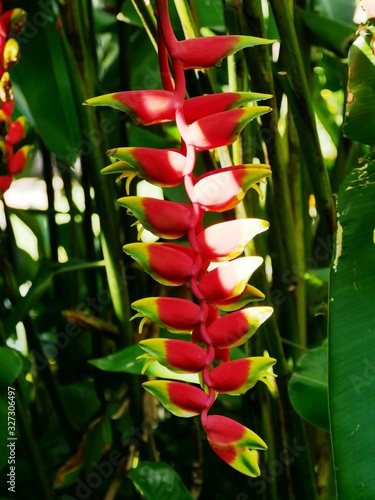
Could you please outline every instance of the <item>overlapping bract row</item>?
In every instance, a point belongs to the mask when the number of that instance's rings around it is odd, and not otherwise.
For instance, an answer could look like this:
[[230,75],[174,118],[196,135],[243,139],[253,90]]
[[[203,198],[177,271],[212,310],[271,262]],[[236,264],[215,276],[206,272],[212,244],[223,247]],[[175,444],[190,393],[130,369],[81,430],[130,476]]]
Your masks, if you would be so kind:
[[19,174],[23,169],[25,165],[27,157],[31,148],[27,145],[19,148],[15,151],[15,146],[24,139],[27,129],[26,119],[22,116],[14,120],[11,118],[14,110],[14,100],[11,81],[8,69],[15,65],[18,61],[20,53],[18,44],[13,35],[17,35],[21,33],[25,24],[26,18],[26,12],[19,8],[15,8],[2,13],[3,9],[3,2],[0,0],[0,100],[1,104],[0,115],[0,194],[5,192],[10,187],[13,176]]
[[[108,152],[116,161],[102,170],[104,174],[115,173],[126,180],[127,195],[130,181],[137,176],[157,186],[172,187],[183,183],[192,205],[144,197],[128,196],[117,201],[131,212],[143,227],[162,239],[173,240],[187,236],[189,246],[168,242],[146,243],[139,242],[126,244],[123,249],[149,274],[162,285],[177,286],[189,284],[197,301],[168,297],[150,297],[138,300],[131,305],[138,313],[133,317],[141,317],[140,329],[147,318],[173,333],[191,333],[191,341],[155,338],[141,341],[140,345],[145,352],[143,356],[150,363],[156,361],[175,373],[199,373],[202,387],[172,380],[152,380],[143,384],[170,412],[183,417],[200,415],[210,446],[224,460],[239,471],[251,476],[259,475],[256,450],[266,449],[265,443],[251,430],[229,418],[208,413],[217,395],[223,393],[234,395],[243,394],[259,380],[266,382],[275,359],[267,357],[250,357],[230,361],[230,349],[245,343],[272,313],[272,307],[246,307],[250,302],[264,299],[263,293],[248,284],[251,275],[262,263],[261,257],[240,257],[251,239],[268,228],[268,222],[258,219],[231,220],[204,227],[202,223],[204,211],[221,212],[235,208],[251,187],[258,189],[257,184],[271,174],[268,164],[243,164],[215,170],[195,178],[194,173],[196,151],[212,149],[232,144],[249,121],[269,111],[269,107],[252,104],[271,96],[249,92],[230,92],[185,99],[186,92],[184,70],[208,68],[220,62],[224,58],[242,48],[272,42],[268,40],[242,36],[220,36],[181,41],[176,40],[169,20],[167,0],[157,0],[159,59],[164,90],[120,92],[90,99],[85,103],[96,106],[108,105],[128,113],[136,123],[146,126],[175,120],[181,135],[181,149],[155,149],[144,147],[119,147]],[[168,56],[172,62],[174,74],[169,73]],[[219,310],[227,313],[221,316]]]

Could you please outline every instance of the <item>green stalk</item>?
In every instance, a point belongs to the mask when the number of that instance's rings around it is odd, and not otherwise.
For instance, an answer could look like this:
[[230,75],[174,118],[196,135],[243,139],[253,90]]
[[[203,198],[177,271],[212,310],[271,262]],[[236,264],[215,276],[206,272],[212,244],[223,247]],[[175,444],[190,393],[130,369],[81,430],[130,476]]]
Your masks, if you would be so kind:
[[[89,173],[95,192],[95,199],[101,224],[101,239],[109,289],[113,303],[113,307],[119,332],[119,347],[124,347],[132,344],[132,330],[129,323],[130,315],[129,299],[123,257],[121,249],[123,243],[120,239],[119,228],[119,219],[114,200],[116,196],[112,180],[100,175],[100,171],[107,162],[103,153],[106,145],[93,140],[91,153],[81,158],[83,168]],[[75,87],[77,91],[77,100],[83,101],[88,97],[96,95],[96,76],[95,67],[87,40],[87,27],[91,23],[87,9],[87,4],[80,1],[66,5],[66,14],[70,20],[69,27],[69,37],[74,41],[76,49],[75,53],[81,55],[77,62],[77,67],[73,61],[69,61],[72,66],[72,74],[75,79]],[[82,130],[101,130],[96,110],[86,107],[81,107],[80,117],[82,125]],[[64,39],[64,33],[61,29],[61,34]],[[79,73],[83,78],[78,78]]]
[[[232,55],[227,58],[228,68],[228,76],[229,90],[232,92],[237,92],[238,88],[237,81],[237,67],[235,57],[236,56]],[[242,143],[240,138],[234,142],[232,146],[232,154],[234,165],[239,165],[242,161],[242,149],[241,147]]]
[[306,292],[305,281],[303,277],[305,270],[305,255],[304,232],[304,219],[302,178],[301,169],[300,144],[294,122],[289,112],[288,114],[289,122],[288,130],[289,134],[290,176],[290,184],[296,236],[294,240],[296,248],[296,266],[298,275],[302,278],[298,280],[298,284],[293,295],[295,302],[295,308],[297,320],[298,338],[300,344],[304,347],[306,344],[307,335],[306,326]]
[[43,171],[44,179],[46,184],[46,188],[48,204],[48,222],[49,238],[51,253],[51,260],[57,263],[58,259],[58,234],[55,216],[54,199],[55,199],[53,185],[52,183],[53,179],[53,174],[52,169],[51,158],[50,154],[43,143],[41,145],[41,149],[43,157]]
[[145,0],[131,0],[134,7],[138,15],[142,22],[154,48],[155,48],[156,52],[158,51],[157,41],[157,37],[156,22],[155,17],[153,16],[151,4],[146,5]]
[[174,0],[175,5],[181,22],[185,37],[187,39],[195,38],[199,36],[199,31],[194,21],[193,15],[189,5],[186,0]]
[[332,235],[336,228],[336,213],[327,171],[325,167],[319,143],[310,91],[307,80],[291,11],[286,0],[270,0],[271,5],[280,35],[282,43],[283,64],[288,71],[288,77],[296,103],[296,124],[314,192],[318,209],[322,217],[326,222],[329,230]]

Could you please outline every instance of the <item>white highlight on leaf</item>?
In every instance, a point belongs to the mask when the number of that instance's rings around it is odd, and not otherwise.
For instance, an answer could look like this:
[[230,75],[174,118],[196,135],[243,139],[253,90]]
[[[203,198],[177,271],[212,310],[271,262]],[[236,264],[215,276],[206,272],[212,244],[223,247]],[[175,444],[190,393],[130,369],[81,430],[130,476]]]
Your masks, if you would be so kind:
[[336,251],[335,258],[333,264],[333,269],[336,273],[337,269],[338,261],[342,253],[342,243],[343,229],[339,221],[338,223],[336,237]]

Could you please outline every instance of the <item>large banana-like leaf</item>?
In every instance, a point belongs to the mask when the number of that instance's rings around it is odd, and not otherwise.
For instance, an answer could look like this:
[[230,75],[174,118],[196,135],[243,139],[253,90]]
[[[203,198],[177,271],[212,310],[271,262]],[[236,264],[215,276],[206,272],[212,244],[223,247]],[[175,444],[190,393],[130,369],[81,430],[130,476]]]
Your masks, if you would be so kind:
[[365,159],[362,164],[351,172],[342,185],[338,197],[338,228],[336,238],[336,248],[331,270],[329,325],[329,393],[331,428],[338,494],[339,500],[367,500],[375,497],[375,476],[373,472],[373,458],[375,454],[375,435],[374,430],[375,412],[375,243],[375,157]]
[[79,121],[76,104],[75,94],[77,90],[74,85],[70,69],[73,58],[71,53],[67,54],[68,48],[63,42],[63,32],[60,18],[56,18],[54,8],[47,2],[30,2],[25,0],[17,2],[17,6],[22,8],[28,13],[28,21],[23,32],[19,38],[19,42],[21,53],[19,64],[11,69],[12,80],[17,84],[26,100],[37,130],[48,149],[59,157],[74,162],[82,145],[81,127]]

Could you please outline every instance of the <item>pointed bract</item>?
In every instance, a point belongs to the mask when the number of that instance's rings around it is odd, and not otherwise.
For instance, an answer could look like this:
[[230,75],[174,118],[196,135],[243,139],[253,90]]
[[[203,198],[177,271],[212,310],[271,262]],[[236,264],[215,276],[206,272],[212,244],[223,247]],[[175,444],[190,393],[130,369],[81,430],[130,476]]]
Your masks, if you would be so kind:
[[263,260],[261,257],[243,257],[233,261],[223,263],[213,270],[204,275],[199,284],[199,288],[206,301],[213,303],[220,302],[238,296],[244,291],[245,287],[253,272],[262,264]]
[[176,59],[182,64],[184,69],[206,69],[214,66],[220,63],[222,59],[244,48],[258,45],[275,43],[275,40],[269,40],[250,36],[228,35],[203,37],[181,41],[173,47],[172,57]]
[[92,106],[109,106],[113,108],[118,109],[130,115],[136,124],[151,125],[171,121],[175,119],[175,97],[174,93],[161,90],[138,90],[136,91],[127,91],[114,93],[96,97],[86,100],[85,104]]
[[148,339],[139,342],[140,347],[146,351],[155,359],[164,366],[179,373],[196,373],[202,371],[207,358],[207,352],[201,347],[192,343],[180,340],[156,338],[154,339]]
[[32,146],[26,145],[19,149],[12,157],[7,166],[9,174],[14,175],[18,174],[24,169],[28,156],[33,148]]
[[266,230],[269,226],[269,222],[259,219],[239,219],[237,220],[227,221],[210,226],[198,234],[197,239],[200,251],[203,257],[211,261],[227,261],[238,257],[244,250],[246,246],[254,236]]
[[168,243],[131,243],[124,246],[123,250],[141,265],[141,267],[157,281],[161,284],[175,286],[181,285],[187,282],[192,277],[194,258],[194,252],[189,248]]
[[190,332],[199,322],[201,318],[201,314],[200,307],[192,302],[184,299],[167,297],[150,297],[138,300],[132,303],[132,308],[136,310],[153,321],[158,325],[176,333],[181,332]]
[[21,141],[25,137],[27,130],[27,122],[25,117],[23,116],[22,116],[10,124],[9,132],[6,136],[6,141],[14,145]]
[[151,232],[155,235],[167,239],[172,239],[179,238],[186,234],[189,228],[191,218],[192,210],[191,206],[186,204],[145,197],[135,197],[127,196],[116,201],[121,205],[128,208],[139,221],[145,229]]
[[205,407],[208,396],[204,391],[194,386],[180,382],[158,380],[154,380],[143,383],[142,385],[145,389],[156,397],[165,408],[176,416],[185,417],[190,417],[195,416],[201,413]]
[[213,388],[216,392],[237,395],[243,394],[253,387],[258,381],[262,379],[268,374],[267,370],[273,366],[276,361],[274,358],[262,357],[253,357],[249,358],[239,359],[222,364],[214,368],[210,373],[210,379]]
[[248,92],[226,92],[224,93],[210,94],[191,98],[186,100],[183,107],[185,119],[188,124],[192,123],[207,116],[212,115],[228,110],[245,106],[249,103],[259,101],[257,100],[269,99],[273,95]]
[[240,449],[236,450],[236,449],[221,450],[210,444],[213,451],[224,461],[229,465],[240,472],[250,477],[257,477],[261,474],[258,463],[258,453],[256,450]]
[[248,448],[260,450],[266,450],[267,446],[259,436],[243,425],[227,417],[218,415],[209,415],[204,425],[210,444],[221,450]]
[[199,177],[194,187],[197,202],[203,209],[216,212],[221,212],[234,208],[244,197],[247,191],[255,184],[271,174],[270,165],[260,164],[242,165],[232,167],[228,167],[210,172]]
[[188,143],[193,146],[198,150],[203,150],[212,149],[232,144],[238,137],[243,128],[252,120],[257,117],[269,112],[271,108],[264,106],[252,106],[244,109],[233,109],[205,117],[195,122],[189,126],[189,136]]
[[6,38],[11,32],[13,36],[21,34],[24,28],[26,21],[27,17],[27,13],[23,9],[19,8],[15,8],[5,12],[5,13],[0,16],[0,35]]
[[[107,152],[108,155],[113,157],[128,165],[141,177],[151,183],[164,187],[172,187],[180,184],[183,180],[186,158],[178,152],[166,149],[161,150],[157,149],[139,147],[121,148],[113,149]],[[104,174],[111,173],[117,173],[120,171],[111,165],[100,171]]]
[[218,302],[217,301],[215,305],[221,310],[230,312],[239,310],[250,302],[265,300],[265,295],[259,290],[251,285],[247,284],[243,292],[238,296],[224,301]]
[[217,320],[208,327],[208,334],[214,347],[219,348],[232,348],[244,344],[256,331],[263,322],[272,314],[273,310],[271,307],[265,306],[261,306],[259,307],[252,307],[248,308],[228,314]]

